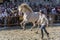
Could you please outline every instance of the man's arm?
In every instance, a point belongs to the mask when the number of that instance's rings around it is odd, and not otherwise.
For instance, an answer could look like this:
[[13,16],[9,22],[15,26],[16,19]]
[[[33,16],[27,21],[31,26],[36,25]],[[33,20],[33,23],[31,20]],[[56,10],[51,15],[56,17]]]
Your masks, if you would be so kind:
[[47,28],[49,24],[47,17],[45,15],[46,24]]

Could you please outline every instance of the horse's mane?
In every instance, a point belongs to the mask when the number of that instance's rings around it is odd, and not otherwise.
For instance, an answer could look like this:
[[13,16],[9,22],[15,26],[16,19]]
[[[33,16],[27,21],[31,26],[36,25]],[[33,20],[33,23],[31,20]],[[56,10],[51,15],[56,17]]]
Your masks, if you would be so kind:
[[27,11],[28,9],[29,12],[33,12],[32,8],[28,5],[28,4],[24,3],[20,5],[19,8],[23,8],[26,9],[21,11]]

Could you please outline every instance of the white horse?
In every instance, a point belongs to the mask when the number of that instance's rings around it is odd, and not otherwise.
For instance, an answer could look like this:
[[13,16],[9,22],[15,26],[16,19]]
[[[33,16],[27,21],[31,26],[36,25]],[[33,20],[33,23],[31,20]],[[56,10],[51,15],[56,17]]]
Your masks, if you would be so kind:
[[[22,12],[24,14],[23,17],[23,21],[20,23],[24,30],[25,28],[25,24],[29,22],[32,22],[33,23],[33,27],[31,29],[36,26],[36,25],[35,21],[36,23],[39,18],[39,13],[37,12],[33,12],[33,10],[31,9],[32,8],[27,5],[29,4],[24,3],[22,4],[18,7],[18,8],[20,16],[21,16]],[[22,24],[23,24],[23,25],[22,26]]]

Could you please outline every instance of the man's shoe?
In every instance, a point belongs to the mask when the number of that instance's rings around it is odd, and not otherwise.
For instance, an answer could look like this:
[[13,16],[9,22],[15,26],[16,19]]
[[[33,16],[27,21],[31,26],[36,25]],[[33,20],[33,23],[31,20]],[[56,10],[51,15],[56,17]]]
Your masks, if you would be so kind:
[[47,33],[47,37],[49,37],[49,33]]
[[43,40],[43,37],[40,38]]

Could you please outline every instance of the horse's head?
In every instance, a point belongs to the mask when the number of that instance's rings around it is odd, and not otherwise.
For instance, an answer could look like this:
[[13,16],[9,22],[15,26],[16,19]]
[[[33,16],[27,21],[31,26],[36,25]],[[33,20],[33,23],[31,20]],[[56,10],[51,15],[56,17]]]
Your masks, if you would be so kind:
[[29,12],[30,13],[34,11],[30,8],[32,7],[29,7],[29,5],[25,3],[22,3],[18,8],[19,12],[23,12],[24,13]]
[[22,6],[18,6],[18,12],[19,16],[22,16]]

